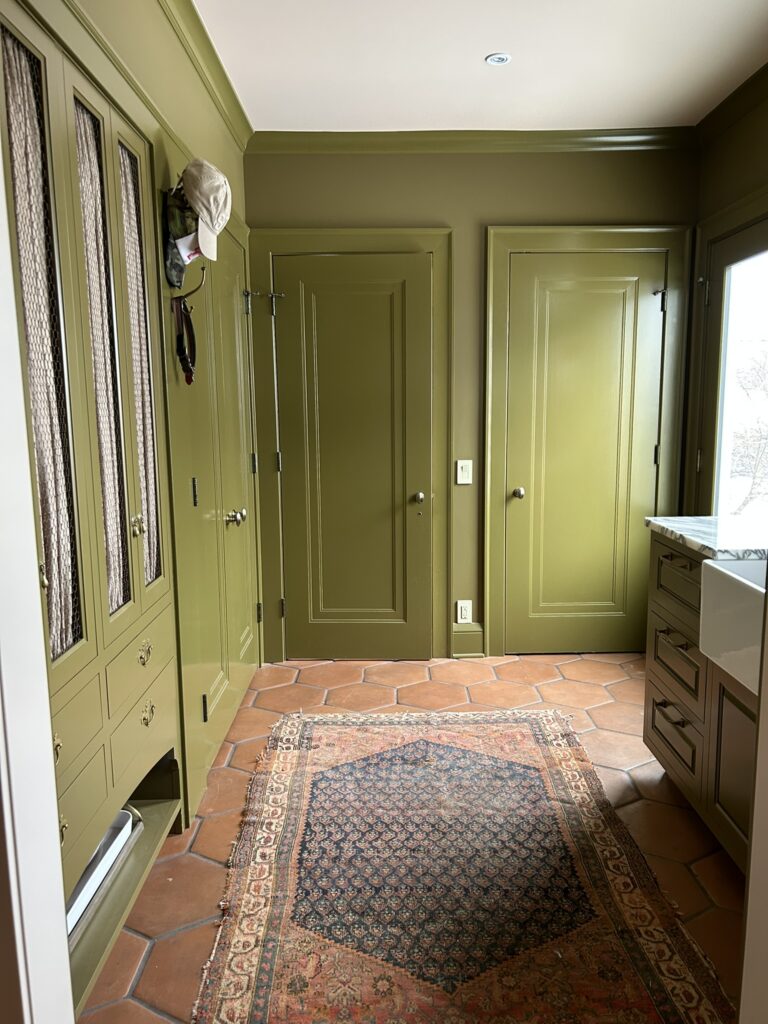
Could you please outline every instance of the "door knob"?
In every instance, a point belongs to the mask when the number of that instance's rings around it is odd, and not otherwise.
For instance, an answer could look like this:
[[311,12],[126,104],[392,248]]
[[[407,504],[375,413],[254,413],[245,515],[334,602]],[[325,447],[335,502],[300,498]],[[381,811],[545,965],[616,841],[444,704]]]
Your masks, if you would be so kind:
[[224,520],[226,524],[233,524],[239,527],[244,519],[241,511],[233,510],[224,516]]
[[425,493],[419,490],[414,496],[414,500],[418,503],[424,503],[425,499]]
[[521,486],[517,486],[512,491],[512,498],[523,499],[525,496],[525,488]]
[[245,522],[247,518],[247,510],[244,506],[240,511],[240,514],[242,522]]

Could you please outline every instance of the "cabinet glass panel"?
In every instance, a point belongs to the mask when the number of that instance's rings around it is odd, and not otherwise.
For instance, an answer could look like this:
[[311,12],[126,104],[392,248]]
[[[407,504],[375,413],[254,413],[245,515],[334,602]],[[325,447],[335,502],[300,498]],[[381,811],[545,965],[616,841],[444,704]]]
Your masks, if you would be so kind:
[[768,515],[768,288],[768,250],[727,266],[725,271],[722,328],[715,509],[718,514]]
[[100,121],[76,99],[75,108],[78,171],[84,239],[84,249],[100,469],[109,612],[114,613],[130,600],[130,584],[123,433],[120,406],[119,363],[117,349],[104,189],[103,153]]
[[51,659],[57,659],[83,638],[83,629],[72,461],[71,425],[54,241],[54,229],[40,60],[4,28],[2,32],[3,68],[20,292],[25,332],[29,403],[43,555],[40,571],[47,598],[48,629]]
[[131,340],[131,356],[133,375],[137,459],[141,501],[140,529],[144,540],[144,579],[147,586],[161,575],[161,558],[154,413],[152,401],[152,374],[148,315],[146,299],[146,274],[143,251],[139,164],[136,156],[120,142],[119,149],[123,231],[127,284],[127,301]]

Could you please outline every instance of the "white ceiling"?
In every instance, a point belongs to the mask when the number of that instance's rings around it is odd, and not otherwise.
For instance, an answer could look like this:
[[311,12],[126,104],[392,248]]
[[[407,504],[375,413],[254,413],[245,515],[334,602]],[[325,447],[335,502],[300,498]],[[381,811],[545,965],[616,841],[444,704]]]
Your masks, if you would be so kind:
[[[694,124],[768,59],[768,2],[764,0],[526,0],[272,0],[193,0],[255,130],[312,131],[365,131],[478,129],[499,130],[662,127]],[[489,67],[482,58],[492,51],[509,51],[513,61],[505,67]]]

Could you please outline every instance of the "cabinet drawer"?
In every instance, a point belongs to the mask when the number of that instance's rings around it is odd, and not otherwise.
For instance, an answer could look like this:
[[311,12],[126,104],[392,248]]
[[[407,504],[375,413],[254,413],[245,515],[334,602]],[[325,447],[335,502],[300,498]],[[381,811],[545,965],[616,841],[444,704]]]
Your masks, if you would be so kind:
[[651,545],[651,571],[649,599],[668,609],[694,631],[694,636],[698,641],[700,621],[701,587],[701,560],[688,553],[683,553],[662,543],[654,538]]
[[176,665],[175,658],[166,667],[151,686],[142,694],[112,735],[111,740],[111,757],[113,784],[130,792],[162,755],[175,746],[177,738],[178,700]]
[[86,683],[52,718],[54,758],[57,779],[62,787],[66,787],[70,781],[70,770],[79,755],[102,728],[104,718],[99,676],[96,676]]
[[127,705],[138,698],[158,675],[175,653],[175,634],[172,607],[169,607],[140,632],[106,668],[106,680],[108,714],[111,719]]
[[89,827],[106,801],[108,790],[105,750],[102,746],[59,798],[59,817],[60,837],[64,867],[65,887],[68,895],[94,851],[101,837],[100,825],[96,830],[96,835],[91,836]]
[[704,743],[703,736],[691,721],[685,708],[680,706],[650,676],[646,681],[644,735],[645,742],[657,756],[660,762],[685,792],[694,799],[698,799],[702,793]]
[[646,648],[646,660],[649,669],[664,682],[674,698],[682,701],[699,722],[703,722],[706,714],[707,660],[695,644],[651,607],[648,616],[648,630]]

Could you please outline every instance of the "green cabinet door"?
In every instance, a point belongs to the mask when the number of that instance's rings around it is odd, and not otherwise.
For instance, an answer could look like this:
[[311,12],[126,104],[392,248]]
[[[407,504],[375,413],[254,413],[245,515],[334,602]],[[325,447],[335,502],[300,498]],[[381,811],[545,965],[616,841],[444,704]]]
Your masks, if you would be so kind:
[[431,264],[429,254],[375,254],[280,256],[274,258],[274,287],[286,296],[279,300],[276,323],[277,368],[282,484],[287,653],[290,658],[429,658],[431,651],[431,472]]
[[655,511],[657,472],[654,449],[658,438],[664,316],[657,290],[665,287],[665,253],[558,252],[509,254],[507,458],[506,463],[506,596],[505,646],[507,652],[616,651],[643,649],[649,541],[643,518]]

